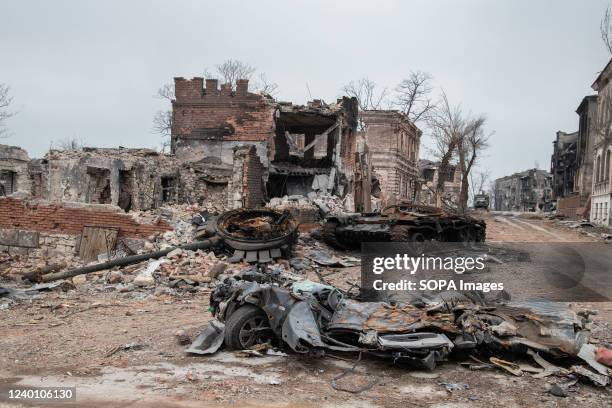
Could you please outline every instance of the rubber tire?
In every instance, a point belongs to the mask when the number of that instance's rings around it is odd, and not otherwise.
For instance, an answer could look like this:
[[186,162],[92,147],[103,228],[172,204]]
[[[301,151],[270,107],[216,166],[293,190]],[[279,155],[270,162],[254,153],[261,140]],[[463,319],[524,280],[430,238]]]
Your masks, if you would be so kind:
[[230,350],[243,350],[239,337],[239,333],[243,325],[249,320],[255,317],[261,317],[267,320],[266,314],[259,308],[253,305],[243,305],[234,311],[225,322],[225,327],[224,340],[226,347]]

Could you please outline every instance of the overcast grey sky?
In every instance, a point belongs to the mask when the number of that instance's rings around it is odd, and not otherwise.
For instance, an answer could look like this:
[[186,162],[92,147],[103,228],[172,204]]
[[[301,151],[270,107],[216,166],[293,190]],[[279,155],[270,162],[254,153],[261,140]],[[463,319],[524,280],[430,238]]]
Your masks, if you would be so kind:
[[482,166],[491,168],[494,178],[538,165],[548,170],[553,139],[557,130],[577,130],[576,109],[583,96],[592,93],[590,85],[609,59],[599,36],[599,23],[608,2],[601,0],[543,0],[303,1],[9,1],[0,1],[0,81],[10,85],[19,114],[8,122],[13,136],[1,142],[25,147],[33,158],[42,156],[53,141],[74,137],[91,146],[159,147],[160,137],[151,132],[153,115],[164,103],[152,97],[159,86],[177,76],[200,76],[204,69],[231,57],[251,63],[280,86],[279,99],[302,103],[308,99],[307,82],[313,97],[334,101],[343,83],[366,76],[384,86],[393,87],[412,69],[431,72],[436,86],[444,89],[452,103],[461,103],[466,110],[489,115],[489,128],[496,132]]

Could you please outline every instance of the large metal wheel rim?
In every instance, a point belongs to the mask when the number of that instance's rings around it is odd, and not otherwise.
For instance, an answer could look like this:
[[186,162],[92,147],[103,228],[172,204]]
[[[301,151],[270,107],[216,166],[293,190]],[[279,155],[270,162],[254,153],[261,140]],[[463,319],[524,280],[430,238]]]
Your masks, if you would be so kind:
[[261,333],[269,330],[270,328],[267,320],[265,316],[254,316],[244,322],[239,331],[238,339],[243,349],[246,349],[258,343],[258,341],[262,339]]
[[289,228],[285,233],[275,237],[267,239],[261,239],[245,238],[239,237],[223,228],[222,225],[226,220],[245,211],[250,212],[254,215],[258,213],[262,215],[273,216],[279,217],[283,215],[278,211],[267,209],[258,209],[251,209],[253,210],[241,209],[230,210],[218,217],[214,223],[214,230],[223,240],[235,249],[248,250],[256,250],[272,248],[278,246],[292,237],[297,231],[297,223],[293,220],[289,221]]

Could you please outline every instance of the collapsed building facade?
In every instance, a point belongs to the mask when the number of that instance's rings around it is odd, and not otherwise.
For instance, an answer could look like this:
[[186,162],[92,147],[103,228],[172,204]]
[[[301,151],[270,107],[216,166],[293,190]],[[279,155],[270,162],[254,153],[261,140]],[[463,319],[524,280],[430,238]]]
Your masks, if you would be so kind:
[[553,190],[553,195],[555,199],[566,197],[573,193],[574,189],[574,178],[576,173],[577,161],[577,156],[578,132],[569,133],[561,131],[556,132],[556,139],[553,143],[553,153],[551,159],[551,170]]
[[552,176],[547,171],[536,169],[530,169],[525,171],[512,174],[512,175],[496,179],[494,185],[494,209],[500,211],[551,211],[553,203]]
[[30,169],[31,161],[26,151],[16,146],[0,145],[0,196],[10,195],[19,192],[24,193],[28,193],[32,191],[33,180],[30,176]]
[[[228,83],[219,87],[216,80],[174,78],[176,98],[173,102],[173,124],[171,138],[171,153],[166,154],[147,149],[107,148],[85,148],[78,150],[51,150],[41,159],[31,160],[22,148],[0,145],[0,206],[4,214],[15,214],[4,218],[0,227],[0,250],[40,256],[39,248],[49,242],[51,247],[77,254],[86,227],[101,228],[105,231],[89,231],[87,236],[111,236],[113,247],[121,239],[142,238],[153,233],[161,233],[172,228],[159,217],[141,222],[126,212],[151,210],[169,204],[199,204],[215,212],[244,207],[251,208],[264,206],[271,198],[287,196],[342,196],[347,206],[357,211],[371,211],[372,166],[365,138],[356,133],[358,112],[356,98],[343,98],[330,105],[317,99],[301,106],[276,101],[267,95],[248,92],[248,80],[238,80],[235,91]],[[106,238],[96,243],[100,252],[111,243]],[[25,222],[24,218],[36,220],[39,214],[49,223]],[[37,238],[18,238],[33,233]]]
[[445,172],[441,173],[439,169],[439,163],[424,159],[418,161],[421,180],[419,194],[417,201],[423,204],[437,206],[436,193],[436,187],[440,177],[444,177],[444,197],[442,197],[442,201],[445,205],[453,208],[458,206],[461,187],[461,173],[457,165],[448,165]]
[[368,211],[370,207],[371,168],[364,143],[359,143],[356,131],[358,114],[357,101],[353,98],[344,98],[331,105],[319,100],[310,101],[306,106],[297,106],[290,103],[277,102],[268,96],[249,92],[247,80],[237,80],[235,92],[229,84],[218,85],[218,81],[214,79],[195,78],[191,79],[175,78],[175,92],[176,98],[173,102],[172,152],[184,161],[200,163],[213,163],[220,168],[232,169],[235,164],[231,152],[239,146],[251,146],[252,152],[248,159],[248,189],[241,195],[231,190],[228,194],[232,209],[242,205],[261,205],[264,199],[292,195],[306,195],[312,192],[341,195],[352,194],[355,208]]
[[422,132],[403,113],[393,110],[368,110],[360,112],[360,119],[364,125],[363,134],[372,158],[375,175],[380,187],[383,203],[388,203],[395,200],[414,200],[418,193],[420,175],[418,162],[420,142]]
[[576,111],[579,116],[579,128],[577,132],[573,133],[557,132],[557,137],[553,144],[553,153],[551,161],[551,172],[553,176],[553,191],[556,201],[557,213],[571,219],[587,218],[590,207],[589,202],[592,190],[593,176],[593,151],[595,138],[594,133],[594,126],[596,117],[597,95],[590,95],[583,98]]

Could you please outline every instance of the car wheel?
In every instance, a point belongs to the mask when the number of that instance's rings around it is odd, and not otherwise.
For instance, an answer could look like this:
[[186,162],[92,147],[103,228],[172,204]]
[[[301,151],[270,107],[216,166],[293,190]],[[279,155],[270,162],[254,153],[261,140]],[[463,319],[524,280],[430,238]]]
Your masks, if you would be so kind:
[[225,334],[225,343],[228,348],[232,350],[240,350],[247,349],[256,344],[263,343],[270,341],[273,335],[266,315],[262,310],[255,306],[251,305],[246,305],[239,308],[232,313],[226,321]]

